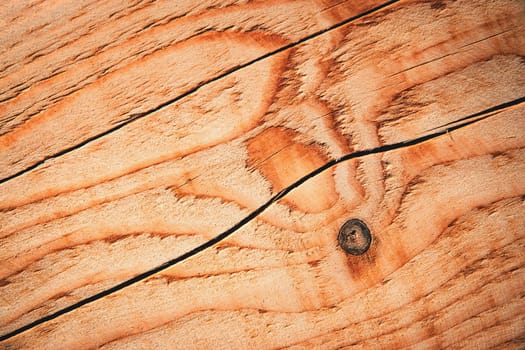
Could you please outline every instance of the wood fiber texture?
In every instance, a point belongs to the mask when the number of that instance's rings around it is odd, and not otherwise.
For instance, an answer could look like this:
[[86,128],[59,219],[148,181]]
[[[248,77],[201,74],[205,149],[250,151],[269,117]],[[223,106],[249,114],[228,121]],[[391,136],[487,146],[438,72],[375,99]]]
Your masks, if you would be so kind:
[[[520,0],[410,1],[334,1],[330,0],[278,1],[10,1],[0,4],[0,215],[0,332],[2,349],[268,348],[327,349],[441,348],[516,349],[525,347],[525,4]],[[255,217],[222,241],[141,281],[20,332],[22,327],[182,255],[236,225],[253,212]],[[364,220],[373,235],[370,249],[361,256],[347,255],[337,244],[339,228],[352,218]],[[327,169],[299,184],[294,183],[331,162]]]

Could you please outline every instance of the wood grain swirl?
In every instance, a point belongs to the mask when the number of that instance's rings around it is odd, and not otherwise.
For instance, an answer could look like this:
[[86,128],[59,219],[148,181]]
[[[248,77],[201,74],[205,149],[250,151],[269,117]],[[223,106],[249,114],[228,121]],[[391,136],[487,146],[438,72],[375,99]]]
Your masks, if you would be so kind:
[[[522,348],[525,341],[525,258],[525,177],[525,8],[521,1],[406,1],[395,2],[360,16],[381,2],[292,1],[250,2],[132,2],[127,7],[117,2],[22,2],[2,6],[0,41],[7,53],[0,61],[0,178],[0,222],[0,331],[3,335],[179,256],[230,228],[300,178],[340,157],[369,149],[379,151],[342,162],[305,181],[222,242],[186,260],[133,285],[0,342],[5,349],[251,348],[337,349],[342,348]],[[361,256],[347,255],[337,244],[338,229],[349,218],[359,218],[369,225],[373,237],[370,249]],[[410,141],[465,121],[473,122],[420,143]]]
[[[0,81],[1,90],[12,93],[0,99],[0,113],[4,114],[0,144],[0,178],[5,178],[74,146],[81,141],[88,140],[140,114],[185,94],[234,67],[250,61],[282,46],[324,29],[340,20],[340,16],[351,16],[372,8],[379,2],[367,1],[339,9],[344,3],[329,4],[310,2],[262,2],[253,6],[241,6],[234,3],[209,1],[195,6],[193,1],[184,1],[175,6],[166,0],[153,4],[144,3],[122,8],[124,4],[115,1],[101,7],[94,3],[86,3],[83,8],[57,3],[50,7],[32,8],[33,16],[42,17],[43,24],[34,28],[32,24],[17,18],[8,22],[10,26],[21,28],[14,33],[8,31],[2,35],[11,54],[6,57],[5,70],[12,73]],[[63,17],[55,24],[52,19],[63,11],[73,16]],[[9,39],[28,36],[33,40],[10,43]],[[63,47],[49,44],[50,40],[60,42]],[[15,64],[17,59],[26,65]],[[144,26],[145,19],[151,22]],[[118,87],[127,86],[125,90]]]

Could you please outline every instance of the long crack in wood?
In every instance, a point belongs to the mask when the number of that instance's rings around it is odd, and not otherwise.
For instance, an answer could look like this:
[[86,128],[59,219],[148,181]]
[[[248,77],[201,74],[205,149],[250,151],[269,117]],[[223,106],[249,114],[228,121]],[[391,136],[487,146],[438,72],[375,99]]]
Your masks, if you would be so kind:
[[181,100],[197,92],[202,88],[226,77],[240,70],[292,48],[344,26],[349,24],[354,21],[384,9],[400,1],[398,0],[391,0],[383,4],[346,19],[331,26],[313,33],[296,41],[292,42],[258,57],[247,62],[233,67],[209,79],[204,81],[181,94],[155,107],[143,112],[132,114],[122,122],[111,128],[103,132],[88,138],[81,142],[44,158],[25,168],[13,174],[0,179],[0,184],[4,183],[31,171],[44,164],[46,161],[60,157],[84,146],[94,141],[102,138],[138,120],[164,109]]
[[191,257],[209,248],[222,241],[253,220],[274,203],[278,201],[305,182],[332,167],[340,163],[353,159],[400,149],[420,144],[426,142],[494,116],[495,112],[510,108],[525,102],[525,96],[517,99],[504,103],[456,120],[456,122],[446,124],[440,129],[432,133],[416,138],[366,150],[354,152],[330,161],[306,175],[270,198],[267,202],[252,212],[236,224],[210,240],[175,258],[105,290],[32,322],[10,332],[0,336],[0,341],[3,341],[22,333],[46,322],[50,321],[75,310],[87,304],[91,303],[139,282]]

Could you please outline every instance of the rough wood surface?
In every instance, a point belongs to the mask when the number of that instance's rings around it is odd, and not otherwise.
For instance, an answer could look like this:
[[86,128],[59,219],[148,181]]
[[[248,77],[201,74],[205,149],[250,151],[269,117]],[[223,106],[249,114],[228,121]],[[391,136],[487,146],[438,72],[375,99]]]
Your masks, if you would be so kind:
[[[381,1],[283,1],[131,2],[13,2],[0,5],[2,51],[0,81],[0,331],[2,336],[155,267],[206,242],[231,227],[299,179],[335,159],[361,152],[305,181],[223,241],[144,280],[1,341],[2,348],[184,348],[523,348],[525,341],[525,101],[525,5],[519,1],[396,1],[383,5]],[[339,228],[349,218],[360,218],[369,225],[373,238],[370,250],[362,256],[349,256],[336,245]]]

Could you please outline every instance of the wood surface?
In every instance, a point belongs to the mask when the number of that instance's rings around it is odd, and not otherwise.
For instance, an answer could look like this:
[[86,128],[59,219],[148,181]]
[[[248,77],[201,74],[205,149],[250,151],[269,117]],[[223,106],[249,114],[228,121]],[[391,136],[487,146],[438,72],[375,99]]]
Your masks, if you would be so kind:
[[[0,4],[0,262],[0,349],[271,348],[316,348],[520,349],[525,346],[525,10],[523,1],[306,1],[45,1],[10,1]],[[21,331],[27,325],[154,268],[210,241],[233,226],[233,234],[199,253],[120,290]],[[364,255],[351,256],[338,247],[337,235],[345,220],[361,218],[371,229],[372,245]],[[331,165],[314,177],[307,175],[326,165]],[[255,219],[238,226],[250,213]]]

